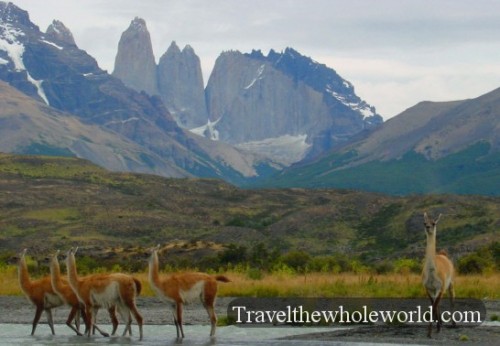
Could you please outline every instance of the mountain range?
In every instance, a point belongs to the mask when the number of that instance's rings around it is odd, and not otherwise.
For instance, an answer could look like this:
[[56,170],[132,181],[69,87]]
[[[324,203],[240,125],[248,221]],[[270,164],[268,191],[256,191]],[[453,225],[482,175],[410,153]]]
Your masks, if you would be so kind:
[[[124,169],[176,177],[189,177],[198,176],[223,178],[233,181],[256,175],[255,165],[267,165],[252,155],[220,142],[214,142],[186,131],[179,127],[160,99],[125,86],[122,81],[99,68],[96,60],[76,46],[69,30],[60,22],[54,21],[44,33],[30,20],[27,12],[10,3],[0,2],[0,79],[44,105],[41,109],[51,112],[55,110],[71,115],[86,125],[94,125],[113,135],[112,141],[118,137],[123,141],[133,142],[138,150],[138,161],[128,165],[128,159],[120,155],[121,144],[110,145],[115,156],[114,161],[123,161]],[[58,140],[46,143],[47,139],[36,135],[21,146],[42,145],[51,147],[58,146]],[[61,147],[62,151],[85,158],[93,158],[67,147]],[[113,165],[104,163],[104,167],[114,169]],[[22,130],[31,125],[26,123]],[[16,111],[22,115],[21,108]]]
[[500,88],[474,99],[449,102],[422,102],[384,123],[374,107],[357,96],[353,85],[331,68],[299,53],[291,47],[279,52],[272,50],[266,55],[258,50],[247,53],[228,51],[220,53],[205,88],[199,58],[189,44],[181,50],[174,41],[156,63],[145,19],[134,18],[120,38],[113,73],[109,74],[100,68],[94,58],[78,47],[70,30],[57,19],[43,32],[31,21],[27,12],[10,3],[0,2],[0,143],[0,151],[27,154],[60,155],[85,158],[111,170],[150,173],[170,177],[210,177],[249,187],[330,187],[368,190],[394,194],[444,192],[500,195],[499,115]]
[[357,96],[351,83],[345,80],[332,69],[309,58],[289,47],[279,54],[272,49],[266,57],[259,50],[246,54],[235,51],[222,52],[216,61],[205,90],[201,70],[200,60],[191,46],[187,45],[182,50],[173,42],[156,65],[149,33],[144,19],[135,18],[120,37],[113,75],[119,78],[128,86],[136,90],[159,96],[179,126],[201,136],[233,145],[240,149],[258,154],[284,166],[325,152],[362,131],[373,128],[382,123],[382,118],[375,109]]
[[309,164],[290,168],[268,183],[274,186],[286,186],[319,187],[332,186],[368,190],[396,194],[423,193],[456,193],[494,195],[500,195],[500,88],[473,99],[450,102],[422,102],[389,120],[366,137],[353,141],[339,149]]

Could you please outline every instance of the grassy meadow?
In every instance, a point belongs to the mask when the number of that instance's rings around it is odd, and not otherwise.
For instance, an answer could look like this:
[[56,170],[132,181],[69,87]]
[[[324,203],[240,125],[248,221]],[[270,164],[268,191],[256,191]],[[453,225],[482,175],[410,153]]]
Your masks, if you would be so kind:
[[[412,273],[403,274],[397,273],[380,274],[360,273],[309,273],[305,274],[291,273],[280,273],[264,274],[261,278],[255,279],[244,273],[237,271],[229,271],[224,273],[232,282],[228,283],[219,283],[219,296],[230,297],[363,297],[386,298],[410,298],[425,297],[425,293],[420,280],[420,275]],[[460,298],[500,299],[500,273],[495,272],[481,275],[460,275],[456,277],[455,284],[456,296]],[[17,278],[17,267],[11,265],[0,268],[0,295],[10,295],[15,296],[22,295]],[[148,277],[146,272],[132,274],[141,281],[143,285],[142,296],[155,296],[148,283]]]

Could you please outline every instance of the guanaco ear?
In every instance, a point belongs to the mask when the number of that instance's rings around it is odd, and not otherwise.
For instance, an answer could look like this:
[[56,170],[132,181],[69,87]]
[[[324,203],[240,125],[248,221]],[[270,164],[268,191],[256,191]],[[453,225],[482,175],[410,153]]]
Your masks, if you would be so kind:
[[437,224],[442,216],[441,212],[436,220],[435,219],[435,224]]
[[73,254],[76,254],[79,248],[78,246],[77,246],[74,251]]
[[24,249],[19,253],[19,257],[22,258],[24,258],[26,254],[28,249],[26,248]]
[[423,217],[424,215],[424,222],[427,223],[429,222],[429,220],[428,216],[426,212],[425,211]]

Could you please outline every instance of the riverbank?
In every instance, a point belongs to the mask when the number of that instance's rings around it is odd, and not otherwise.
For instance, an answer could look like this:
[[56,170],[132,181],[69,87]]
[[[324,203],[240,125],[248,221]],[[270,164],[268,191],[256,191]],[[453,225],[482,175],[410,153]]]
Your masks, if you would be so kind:
[[[487,323],[476,327],[462,327],[452,328],[445,326],[440,333],[434,333],[432,340],[426,337],[427,331],[425,326],[392,326],[385,325],[352,327],[331,331],[331,327],[326,327],[318,333],[318,328],[314,328],[315,333],[304,333],[304,328],[297,327],[297,335],[287,336],[286,340],[304,341],[308,340],[322,342],[329,344],[336,342],[355,343],[418,344],[424,345],[449,344],[460,341],[467,341],[466,345],[493,345],[500,339],[500,322],[491,322],[492,317],[500,315],[500,300],[485,300]],[[30,332],[35,309],[26,298],[17,296],[0,296],[0,323],[5,324],[26,324],[26,335]],[[174,321],[167,305],[155,297],[138,297],[137,306],[143,316],[145,325],[171,325]],[[207,334],[209,321],[208,316],[200,303],[185,306],[184,319],[186,325],[207,325]],[[234,298],[219,297],[216,304],[216,313],[221,319],[227,315],[227,307]],[[70,308],[62,307],[53,311],[55,324],[64,324]],[[100,311],[98,317],[98,323],[103,324],[109,324],[109,318],[106,311]],[[37,334],[48,334],[44,315],[37,330]],[[174,332],[175,328],[171,326],[170,332]],[[120,334],[123,327],[119,327]]]

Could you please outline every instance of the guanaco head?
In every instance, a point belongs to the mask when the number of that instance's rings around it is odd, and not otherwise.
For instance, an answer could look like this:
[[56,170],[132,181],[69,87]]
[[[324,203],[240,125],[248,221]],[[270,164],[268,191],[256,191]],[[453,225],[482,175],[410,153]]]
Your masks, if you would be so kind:
[[24,259],[28,249],[27,248],[23,249],[19,254],[18,253],[19,259]]
[[73,255],[77,252],[76,251],[72,246],[66,253],[66,262],[67,264],[71,257],[71,256],[75,256]]
[[60,251],[61,250],[57,250],[51,255],[50,260],[51,265],[57,264],[58,263],[58,259]]
[[148,251],[147,258],[148,262],[154,260],[154,259],[157,255],[160,248],[161,247],[160,244],[157,244],[157,245],[153,247],[148,249]]
[[14,264],[15,263],[20,263],[24,261],[25,261],[25,257],[28,249],[26,248],[25,248],[15,256],[12,259]]
[[428,216],[426,212],[424,212],[424,224],[427,236],[428,235],[434,235],[436,234],[436,230],[437,224],[439,221],[442,215],[440,213],[437,219],[434,219]]

